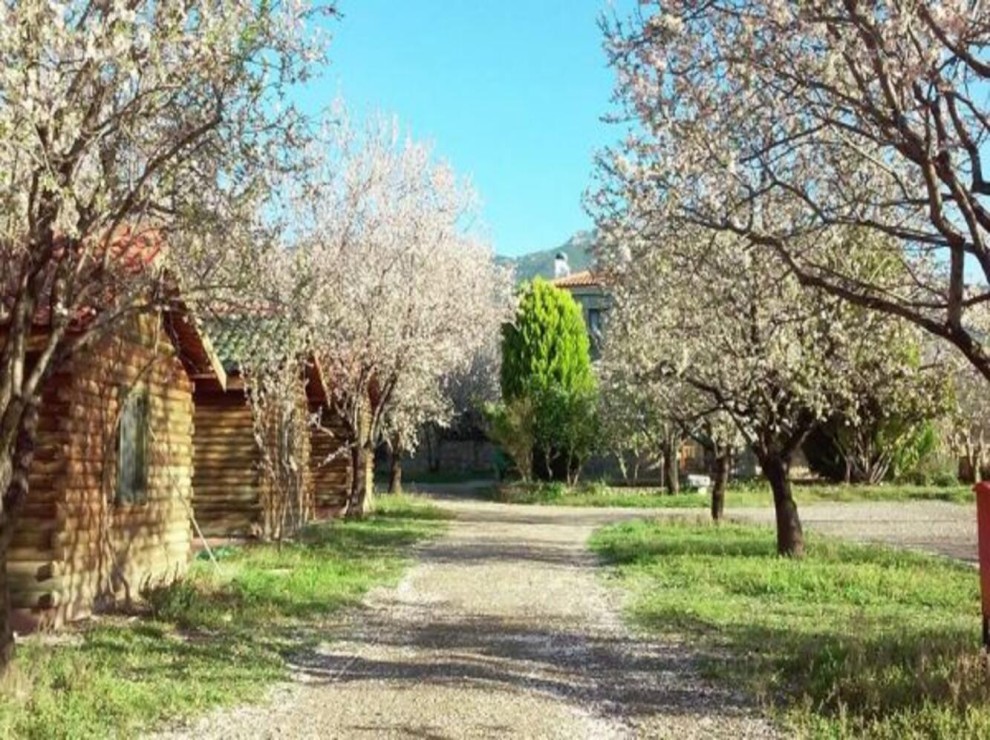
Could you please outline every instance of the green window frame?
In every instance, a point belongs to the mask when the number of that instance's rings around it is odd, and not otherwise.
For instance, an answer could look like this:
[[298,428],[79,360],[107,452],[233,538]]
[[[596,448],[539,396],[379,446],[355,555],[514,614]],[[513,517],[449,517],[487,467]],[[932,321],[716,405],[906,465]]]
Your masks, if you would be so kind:
[[132,390],[125,398],[120,411],[117,436],[117,480],[115,502],[120,505],[129,505],[146,503],[148,495],[148,464],[149,412],[150,400],[146,388]]

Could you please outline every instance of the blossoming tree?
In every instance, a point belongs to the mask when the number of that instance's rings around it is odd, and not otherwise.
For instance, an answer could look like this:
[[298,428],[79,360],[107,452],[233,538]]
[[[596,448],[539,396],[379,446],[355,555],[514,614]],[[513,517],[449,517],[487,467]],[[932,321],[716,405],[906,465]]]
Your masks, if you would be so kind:
[[315,286],[318,323],[314,336],[320,358],[331,385],[332,406],[349,430],[354,480],[347,514],[362,517],[369,507],[366,464],[376,445],[388,437],[412,443],[421,424],[447,415],[439,384],[444,376],[467,367],[491,336],[496,336],[510,304],[510,276],[495,264],[494,254],[468,230],[474,200],[473,191],[444,164],[437,163],[428,147],[400,137],[396,124],[375,119],[362,130],[353,128],[343,116],[327,159],[327,174],[316,188],[300,239],[310,257],[309,269]]
[[723,518],[725,495],[730,473],[732,455],[740,445],[739,434],[730,417],[716,408],[688,384],[673,376],[648,372],[635,359],[642,336],[637,326],[622,321],[620,312],[620,319],[610,326],[598,370],[601,380],[601,412],[606,445],[613,451],[626,478],[625,454],[631,454],[634,463],[633,480],[638,479],[638,467],[643,459],[659,468],[668,493],[678,494],[679,452],[684,439],[691,439],[699,443],[711,457],[713,477],[711,495],[711,512],[713,520],[718,521]]
[[238,335],[239,341],[231,343],[233,356],[239,367],[252,415],[252,424],[262,482],[260,532],[262,538],[279,541],[294,535],[313,513],[313,503],[308,489],[311,434],[319,419],[309,409],[307,383],[319,381],[313,366],[313,341],[312,294],[308,279],[300,268],[301,256],[281,245],[273,244],[255,254],[246,268],[245,284],[239,292],[238,301],[219,305],[220,313],[213,321]]
[[[0,417],[0,557],[2,561],[26,497],[40,390],[47,377],[67,358],[93,343],[127,313],[164,304],[163,271],[178,264],[198,267],[186,276],[187,295],[241,244],[250,244],[269,173],[289,165],[301,118],[284,98],[290,86],[309,75],[323,55],[323,41],[304,30],[303,21],[312,13],[333,11],[328,3],[297,1],[208,0],[194,4],[178,0],[89,2],[28,0],[0,5]],[[0,663],[7,663],[12,642],[4,604],[0,604]],[[132,249],[148,238],[169,248],[154,261],[135,256]],[[40,317],[46,325],[44,337],[28,364],[28,337]]]
[[[803,533],[789,478],[793,458],[815,423],[837,407],[845,408],[857,381],[890,370],[886,341],[896,329],[895,322],[879,314],[852,317],[849,306],[825,293],[803,289],[770,252],[746,245],[742,238],[703,229],[688,232],[666,219],[652,220],[664,210],[658,201],[649,206],[645,200],[619,196],[616,209],[599,213],[605,263],[614,277],[616,307],[609,323],[621,327],[622,345],[609,351],[608,362],[626,367],[621,374],[633,384],[666,383],[677,392],[677,413],[698,419],[730,419],[754,451],[772,490],[776,515],[778,552],[795,557],[803,552]],[[639,187],[638,181],[612,181],[613,195]],[[728,447],[732,437],[719,425],[719,439]]]
[[[636,121],[627,140],[605,159],[610,167],[636,172],[644,187],[664,190],[677,200],[672,214],[681,221],[737,234],[774,252],[805,285],[821,288],[852,302],[906,319],[955,345],[984,377],[990,377],[990,362],[985,335],[973,329],[970,314],[990,299],[990,211],[987,206],[990,184],[982,166],[990,119],[985,91],[990,72],[990,6],[958,0],[935,3],[893,0],[871,3],[769,0],[647,0],[629,18],[604,20],[609,56],[617,74],[617,96],[623,112]],[[821,244],[846,242],[850,234],[903,269],[870,273],[848,262],[834,262]],[[966,289],[975,275],[984,287]]]

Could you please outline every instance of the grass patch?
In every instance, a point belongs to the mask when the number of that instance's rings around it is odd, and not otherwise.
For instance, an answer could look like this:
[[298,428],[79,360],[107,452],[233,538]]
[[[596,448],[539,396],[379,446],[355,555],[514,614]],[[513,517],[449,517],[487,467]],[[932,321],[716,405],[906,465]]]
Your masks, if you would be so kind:
[[321,631],[343,607],[355,605],[370,587],[395,582],[408,562],[408,547],[441,531],[445,512],[406,496],[379,499],[377,514],[362,522],[323,522],[307,528],[295,542],[282,545],[255,545],[220,550],[220,571],[209,562],[197,559],[184,581],[148,592],[149,613],[145,619],[108,618],[69,631],[70,643],[52,646],[39,636],[20,643],[14,666],[0,689],[0,737],[37,738],[78,738],[128,736],[157,723],[193,715],[211,707],[259,699],[268,685],[286,676],[286,657],[319,641]]
[[[541,483],[529,484],[513,483],[500,486],[495,494],[498,501],[520,504],[672,509],[707,509],[710,505],[710,495],[687,490],[677,495],[670,495],[656,488],[611,487],[600,483],[593,483],[572,488],[559,483]],[[960,504],[972,504],[976,500],[969,486],[941,487],[892,484],[872,486],[858,485],[830,485],[816,484],[794,484],[794,496],[798,504],[837,502],[933,501],[938,500]],[[732,508],[758,508],[772,506],[772,498],[769,485],[762,481],[731,485],[726,494],[726,506]]]
[[494,492],[495,499],[504,503],[542,505],[558,505],[588,507],[672,508],[701,508],[709,505],[707,496],[692,492],[671,496],[658,489],[612,487],[597,482],[571,488],[559,482],[541,483],[523,483],[515,482],[498,486]]
[[[403,472],[403,483],[434,484],[449,484],[466,483],[481,480],[487,480],[493,478],[493,472],[490,468],[467,471],[417,471]],[[378,476],[383,483],[387,483],[388,478],[387,473],[383,473]]]
[[[794,486],[794,495],[798,504],[807,504],[821,502],[920,501],[943,501],[960,504],[975,504],[975,496],[970,485],[955,485],[949,486],[902,484],[894,483],[875,485],[842,485],[815,483],[802,484],[797,482]],[[767,505],[772,500],[769,485],[761,480],[746,484],[732,486],[727,493],[727,505],[747,506],[752,505]]]
[[808,737],[943,738],[990,736],[990,683],[979,647],[980,604],[977,573],[968,566],[926,555],[809,536],[806,558],[797,561],[776,557],[773,531],[766,527],[654,521],[627,522],[597,531],[591,545],[613,568],[614,575],[633,593],[629,616],[650,631],[690,636],[710,654],[704,666],[711,676],[744,687],[774,708],[793,735]]

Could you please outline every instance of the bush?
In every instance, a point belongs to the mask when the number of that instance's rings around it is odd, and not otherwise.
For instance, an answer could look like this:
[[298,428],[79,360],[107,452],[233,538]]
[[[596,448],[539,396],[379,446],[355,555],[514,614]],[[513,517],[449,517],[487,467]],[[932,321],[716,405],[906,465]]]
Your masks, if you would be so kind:
[[553,503],[561,501],[567,496],[569,489],[564,483],[557,481],[549,482],[520,483],[499,487],[496,492],[496,497],[498,501],[505,503],[531,504],[540,503]]
[[162,621],[181,623],[184,617],[190,613],[203,598],[203,594],[190,580],[183,578],[167,584],[150,585],[143,589],[141,594],[148,606],[154,619]]
[[898,441],[893,458],[892,469],[893,476],[897,480],[913,479],[919,477],[927,478],[935,473],[939,466],[937,459],[940,447],[938,434],[933,423],[929,421],[925,421],[906,432]]
[[533,451],[535,443],[535,434],[534,430],[535,416],[534,404],[530,398],[522,397],[503,404],[489,404],[485,409],[485,416],[488,426],[488,433],[493,442],[500,447],[511,460],[520,476],[524,480],[529,480],[533,466]]
[[928,486],[944,488],[959,485],[957,461],[949,455],[939,451],[923,459],[908,473],[900,476],[900,481],[922,486]]
[[933,421],[893,417],[877,417],[854,428],[841,417],[837,416],[817,425],[802,447],[811,470],[825,479],[838,483],[845,481],[848,455],[850,482],[875,484],[885,481],[909,482],[921,485],[930,485],[940,480],[939,485],[953,485],[957,483],[955,462],[944,453],[939,433]]

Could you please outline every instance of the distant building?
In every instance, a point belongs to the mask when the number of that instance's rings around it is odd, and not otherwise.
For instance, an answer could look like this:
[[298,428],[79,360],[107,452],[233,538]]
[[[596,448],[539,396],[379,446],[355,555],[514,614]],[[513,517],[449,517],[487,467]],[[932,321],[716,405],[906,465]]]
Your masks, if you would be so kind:
[[[567,290],[581,307],[583,317],[591,342],[592,358],[596,359],[600,356],[607,313],[611,306],[611,296],[605,287],[604,282],[592,271],[586,270],[579,272],[560,276],[551,281],[554,286]],[[557,260],[555,260],[555,276],[557,273]],[[566,266],[566,256],[563,261]]]
[[[554,286],[567,290],[581,307],[584,320],[591,343],[591,355],[593,360],[597,360],[601,354],[608,313],[612,305],[612,298],[601,276],[590,270],[586,270],[558,277],[551,281]],[[691,473],[705,473],[710,471],[710,462],[703,447],[693,439],[684,439],[679,454],[679,470],[684,475]],[[618,471],[611,460],[599,459],[591,467],[592,473],[603,474],[616,479]],[[557,273],[557,260],[555,260],[555,276]]]

